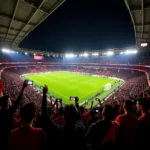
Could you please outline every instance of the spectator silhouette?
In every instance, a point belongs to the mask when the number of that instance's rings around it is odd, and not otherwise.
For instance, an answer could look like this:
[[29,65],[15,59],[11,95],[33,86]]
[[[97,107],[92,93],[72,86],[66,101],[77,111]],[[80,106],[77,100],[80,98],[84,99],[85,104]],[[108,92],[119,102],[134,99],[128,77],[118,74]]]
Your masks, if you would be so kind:
[[146,98],[140,98],[138,99],[137,100],[137,109],[141,112],[141,116],[138,118],[139,124],[139,135],[138,148],[140,149],[144,149],[148,147],[150,142],[150,115],[148,111],[150,107],[149,106],[150,101]]
[[[42,110],[42,114],[45,122],[47,122],[47,126],[49,127],[48,135],[47,135],[49,140],[49,137],[52,144],[53,143],[50,147],[51,148],[59,149],[61,148],[66,150],[70,150],[70,149],[74,150],[78,150],[85,149],[86,145],[85,140],[85,129],[83,124],[81,120],[81,116],[79,112],[78,98],[76,96],[75,105],[76,103],[76,107],[73,105],[66,105],[64,108],[64,116],[65,124],[64,126],[60,126],[56,124],[55,123],[49,116],[48,112],[47,111],[47,93],[48,89],[46,85],[43,89],[43,93]],[[54,148],[53,145],[53,144],[54,144]]]
[[17,128],[11,131],[10,136],[9,134],[8,150],[41,150],[45,150],[47,145],[46,144],[46,137],[44,132],[43,129],[39,128],[33,128],[32,125],[34,120],[36,116],[36,107],[35,103],[32,102],[27,104],[20,109],[20,114],[22,122],[22,124],[20,128]]
[[90,125],[100,119],[100,118],[96,116],[96,112],[94,111],[97,111],[93,109],[93,111],[92,109],[90,113],[91,117],[88,121],[88,127],[89,129]]
[[0,149],[3,150],[7,149],[8,141],[8,136],[10,132],[13,128],[13,123],[14,115],[18,108],[21,102],[23,94],[23,92],[25,88],[26,86],[27,88],[27,81],[25,80],[23,84],[23,86],[19,95],[13,106],[9,105],[11,104],[10,100],[8,96],[4,96],[0,98],[0,108],[1,106],[0,115]]
[[102,149],[110,149],[114,148],[117,133],[118,127],[119,129],[119,124],[117,122],[113,122],[112,119],[113,119],[115,115],[115,111],[113,107],[109,105],[105,105],[102,114],[103,112],[103,120],[99,120],[95,123],[92,124],[89,129],[86,136],[87,140],[91,145],[93,150]]
[[136,147],[137,141],[138,125],[138,121],[137,117],[133,114],[133,104],[131,100],[127,100],[125,101],[123,106],[124,110],[125,113],[121,115],[117,115],[119,116],[116,119],[116,123],[117,121],[120,125],[119,132],[117,140],[117,143],[118,149],[127,150],[127,149],[130,150],[134,150],[138,147]]

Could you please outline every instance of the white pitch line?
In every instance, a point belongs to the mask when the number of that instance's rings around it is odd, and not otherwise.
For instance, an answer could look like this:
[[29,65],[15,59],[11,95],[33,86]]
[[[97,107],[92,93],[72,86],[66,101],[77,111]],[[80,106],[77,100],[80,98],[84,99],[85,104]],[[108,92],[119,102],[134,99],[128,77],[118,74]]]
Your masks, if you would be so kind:
[[[93,93],[98,90],[97,89],[93,90],[93,91],[81,97],[78,98],[82,99],[87,96],[90,95],[91,93]],[[68,97],[60,93],[60,92],[58,92],[52,89],[52,91],[53,91],[65,97],[68,98]],[[87,81],[85,82],[85,81],[81,81],[80,83],[86,83],[86,84],[90,84],[88,83],[89,81]],[[58,82],[56,82],[55,80],[51,78],[51,80],[53,80],[54,82],[58,84]],[[61,85],[68,88],[69,87],[59,83]],[[50,81],[50,79],[48,77],[45,77],[48,80]],[[81,90],[80,88],[77,88],[77,89],[80,89]],[[51,76],[53,76],[52,74]],[[92,87],[94,87],[93,85]],[[74,88],[76,88],[75,86]],[[93,80],[93,79],[92,79]],[[72,86],[73,87],[73,86]],[[83,91],[83,90],[82,90]]]
[[68,97],[57,91],[53,89],[50,89],[50,91],[53,91],[59,94],[59,95],[63,95],[62,96],[67,98],[68,100]]
[[[50,80],[48,77],[43,77],[46,78],[48,81],[52,81],[58,84],[58,83],[57,81],[51,78]],[[60,85],[64,87],[69,87],[63,84],[60,84],[59,82],[59,86]]]
[[51,78],[50,80],[48,77],[43,77],[50,81],[51,80],[56,83],[64,87],[68,88],[68,89],[72,88],[76,89],[75,88],[80,90],[81,91],[85,92],[85,90],[83,90],[75,86],[76,85],[70,86],[68,87],[67,85],[58,83],[57,81]]
[[[68,97],[61,93],[51,88],[51,90],[59,94],[59,95],[63,95],[62,96],[67,98],[68,100]],[[60,85],[64,86],[62,87],[67,87],[67,88],[69,87],[59,83]],[[54,79],[51,78],[51,80],[53,80],[54,82],[58,84],[58,81],[57,83]],[[51,81],[46,77],[44,77],[48,79],[47,80]]]
[[[87,96],[87,95],[91,95],[90,94],[95,92],[97,89],[95,89],[95,90],[79,98],[81,99]],[[68,98],[68,97],[59,92],[56,91],[52,89],[51,90],[59,94],[60,95],[62,95],[64,97]],[[58,82],[57,82],[51,78],[51,80],[55,81],[54,82],[58,84]],[[48,79],[47,80],[51,81],[46,77],[44,77]],[[60,85],[62,85],[61,83]],[[63,86],[65,86],[64,84]],[[84,82],[85,82],[85,81],[84,80]],[[78,87],[78,89],[79,89],[79,88]],[[80,90],[81,90],[81,89],[80,88]]]
[[[68,97],[59,92],[54,90],[54,89],[51,88],[49,89],[59,94],[59,95],[63,95],[62,96],[67,98],[68,100]],[[37,81],[35,81],[39,83],[41,82]]]
[[87,95],[91,95],[90,94],[95,92],[96,91],[98,90],[96,89],[91,92],[87,94],[80,98],[81,99],[87,96]]
[[[62,96],[67,98],[68,100],[68,97],[61,93],[51,88],[50,89],[51,91],[55,91],[53,92],[60,94],[58,95],[62,95]],[[90,94],[95,92],[96,91],[98,90],[96,89],[91,92],[81,97],[78,98],[82,99],[88,95],[90,95]],[[84,83],[89,84],[89,81],[84,82],[86,81],[80,81],[80,83]],[[73,87],[72,85],[72,87],[80,90],[84,91],[86,90],[83,90],[77,87]],[[54,79],[51,78],[52,81],[53,79],[53,83],[54,82],[58,84],[58,81],[57,83]],[[62,84],[59,83],[61,85],[68,88],[68,86],[66,86]],[[50,81],[50,79],[47,77],[43,77],[45,78]],[[51,76],[57,77],[55,76],[51,74]],[[39,83],[38,80],[37,82]],[[92,87],[94,87],[93,85]],[[48,74],[47,73],[47,75],[48,75]],[[92,78],[92,80],[93,80],[93,79]],[[91,81],[91,80],[90,79],[90,81]],[[71,87],[69,87],[69,88],[70,88]]]

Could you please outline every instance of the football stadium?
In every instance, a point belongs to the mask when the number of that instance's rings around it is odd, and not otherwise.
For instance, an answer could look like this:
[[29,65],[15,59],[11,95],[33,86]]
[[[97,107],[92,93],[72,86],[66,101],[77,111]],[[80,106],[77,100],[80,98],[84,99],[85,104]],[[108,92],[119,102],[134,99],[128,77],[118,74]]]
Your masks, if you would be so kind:
[[[124,150],[141,150],[149,147],[150,139],[150,41],[150,0],[125,0],[121,2],[114,1],[108,2],[88,1],[81,2],[73,0],[0,0],[0,150],[49,150],[56,149],[75,150],[103,150],[107,149]],[[123,21],[127,21],[131,27],[129,31],[133,31],[135,43],[131,46],[119,48],[108,45],[108,48],[91,49],[89,42],[86,38],[88,34],[87,32],[83,40],[81,37],[84,32],[89,31],[91,43],[96,43],[95,39],[100,33],[102,37],[98,41],[104,44],[108,34],[103,35],[103,32],[98,33],[98,28],[106,28],[109,32],[112,27],[112,42],[114,42],[116,31],[124,30],[124,34],[128,28],[116,30],[112,22],[122,23],[112,18],[115,14],[119,16],[119,12]],[[102,24],[105,20],[108,24],[101,26],[97,25],[96,34],[91,32],[92,25],[96,17],[88,20],[88,24],[85,28],[81,27],[82,33],[76,33],[79,25],[84,24],[87,18],[78,19],[78,17],[87,13],[88,18],[95,10],[95,16],[100,8],[102,17],[96,20]],[[65,49],[65,45],[71,44],[71,37],[67,39],[67,35],[72,35],[74,40],[78,46],[71,46],[73,50],[55,50],[51,51],[49,46],[60,45]],[[63,31],[64,26],[67,26],[64,15],[73,15],[73,13],[80,15],[70,21],[72,26]],[[34,48],[35,45],[44,45],[46,49],[38,48]],[[25,43],[29,48],[23,48],[21,43]],[[110,5],[108,9],[103,7],[104,4]],[[118,43],[122,40],[125,44],[125,39],[119,38]],[[85,49],[84,44],[90,47]],[[47,38],[43,40],[42,34]],[[125,35],[127,39],[132,37]],[[43,44],[46,40],[49,44]],[[51,24],[50,17],[54,22]],[[114,9],[114,14],[110,12]],[[57,36],[60,41],[56,41]],[[111,5],[115,6],[112,10]],[[70,34],[67,30],[71,29]],[[78,49],[81,45],[82,50]],[[33,41],[28,39],[32,37]],[[119,7],[118,12],[115,10]],[[83,12],[82,8],[87,11]],[[63,11],[67,8],[67,12]],[[58,14],[61,14],[59,19]]]

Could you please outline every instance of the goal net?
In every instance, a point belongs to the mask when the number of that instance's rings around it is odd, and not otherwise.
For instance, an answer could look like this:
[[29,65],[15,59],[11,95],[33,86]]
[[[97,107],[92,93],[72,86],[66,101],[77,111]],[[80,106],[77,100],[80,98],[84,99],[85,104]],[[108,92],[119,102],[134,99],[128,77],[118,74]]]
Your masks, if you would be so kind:
[[107,84],[104,86],[104,91],[107,91],[111,89],[111,83]]

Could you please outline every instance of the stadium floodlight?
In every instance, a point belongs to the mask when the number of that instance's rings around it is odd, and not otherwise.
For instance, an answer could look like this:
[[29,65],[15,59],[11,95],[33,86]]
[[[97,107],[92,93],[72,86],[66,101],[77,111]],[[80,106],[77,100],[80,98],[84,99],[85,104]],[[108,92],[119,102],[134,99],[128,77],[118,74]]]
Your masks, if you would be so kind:
[[136,50],[126,50],[125,54],[135,54],[139,51]]
[[113,51],[109,51],[105,54],[107,55],[111,56],[109,55],[114,55],[114,52]]
[[12,51],[8,49],[3,48],[2,51],[2,52],[7,53],[11,53]]
[[10,49],[3,48],[2,51],[2,52],[7,53],[18,53],[18,52],[10,50]]
[[100,54],[98,53],[92,53],[92,56],[98,56]]
[[139,51],[135,50],[131,53],[135,54]]
[[88,57],[90,55],[87,53],[85,53],[81,56]]
[[141,43],[141,47],[147,47],[148,43]]
[[71,53],[69,54],[64,55],[68,58],[72,58],[77,56]]
[[28,55],[27,51],[26,53],[25,51],[25,55]]

